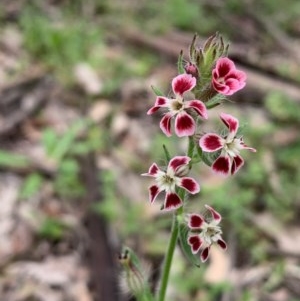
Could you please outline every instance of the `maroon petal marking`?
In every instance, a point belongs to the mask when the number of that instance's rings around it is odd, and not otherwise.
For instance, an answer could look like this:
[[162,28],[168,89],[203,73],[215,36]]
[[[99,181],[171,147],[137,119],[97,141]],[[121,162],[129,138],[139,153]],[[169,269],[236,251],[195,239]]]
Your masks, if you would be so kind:
[[209,247],[204,248],[202,252],[201,253],[200,257],[202,262],[205,262],[208,258],[210,249],[210,245]]
[[172,158],[169,163],[168,166],[168,172],[174,172],[172,173],[176,174],[177,169],[182,166],[185,165],[189,164],[189,163],[191,160],[192,159],[186,156],[177,156],[173,158]]
[[213,163],[212,168],[215,172],[220,174],[227,175],[230,173],[230,158],[227,156],[219,156],[221,157],[217,158],[215,162]]
[[179,186],[187,190],[189,193],[194,194],[198,193],[200,191],[200,187],[198,183],[192,178],[188,177],[183,177],[178,185]]
[[150,203],[153,203],[158,195],[162,190],[158,187],[160,186],[155,185],[151,185],[153,186],[149,187],[149,197]]
[[169,105],[169,99],[165,97],[159,96],[158,98],[157,96],[154,106],[150,108],[147,112],[147,115],[150,115],[154,113],[160,109],[160,108],[164,107],[168,107]]
[[147,111],[147,115],[151,115],[156,112],[160,109],[160,107],[154,106],[152,107]]
[[163,209],[166,210],[171,210],[176,209],[182,206],[182,202],[178,195],[175,193],[167,193],[166,196]]
[[175,121],[175,132],[178,137],[189,136],[193,135],[195,131],[195,122],[193,118],[188,114],[185,112],[181,112],[176,116]]
[[176,156],[170,160],[168,166],[168,171],[170,171],[174,173],[176,173],[176,170],[180,167],[189,163],[191,159],[189,157],[185,156]]
[[191,247],[192,253],[195,254],[199,251],[203,242],[199,236],[197,235],[192,235],[194,236],[189,236],[187,241],[188,243]]
[[155,106],[162,107],[167,107],[169,103],[169,99],[165,97],[160,96],[158,97],[157,97],[155,102]]
[[160,122],[160,127],[164,134],[169,137],[171,136],[171,123],[172,113],[166,113],[163,117]]
[[214,152],[223,148],[224,144],[224,139],[218,135],[216,134],[211,133],[203,135],[199,141],[199,145],[203,151],[208,152]]
[[222,58],[218,59],[217,63],[216,64],[216,68],[215,68],[218,72],[218,76],[220,77],[224,77],[230,72],[234,71],[236,69],[233,61],[232,61],[228,58],[224,57],[226,58]]
[[245,85],[245,83],[240,83],[237,79],[233,78],[231,78],[225,81],[227,82],[225,82],[226,86],[230,89],[229,90],[226,94],[227,95],[231,95],[233,94],[244,87]]
[[190,91],[196,86],[196,78],[189,74],[181,74],[177,76],[172,80],[172,88],[174,93],[177,94],[181,95],[185,92]]
[[205,105],[202,101],[198,100],[192,100],[190,101],[186,101],[185,104],[185,108],[191,108],[195,110],[202,118],[207,119],[208,117],[207,110]]
[[221,83],[217,80],[219,79],[213,78],[212,83],[213,86],[216,91],[224,95],[228,95],[227,94],[229,91],[230,90],[228,86],[223,83]]
[[224,124],[228,127],[229,131],[232,135],[233,136],[235,136],[237,132],[239,126],[239,122],[238,119],[229,114],[223,113],[222,114],[221,112],[220,117]]
[[210,206],[209,205],[205,205],[205,206],[210,212],[214,220],[218,223],[220,222],[222,218],[221,215]]
[[234,157],[233,160],[231,168],[231,173],[232,175],[236,173],[244,164],[244,161],[242,157],[238,155]]
[[221,239],[220,238],[217,242],[217,243],[220,247],[221,248],[224,250],[228,249],[227,248],[227,245],[225,241]]
[[142,176],[150,176],[155,177],[160,170],[156,163],[153,163],[149,168],[148,173],[143,173]]
[[189,216],[188,223],[188,227],[192,229],[201,229],[202,224],[203,226],[204,220],[201,215],[197,214],[190,214]]

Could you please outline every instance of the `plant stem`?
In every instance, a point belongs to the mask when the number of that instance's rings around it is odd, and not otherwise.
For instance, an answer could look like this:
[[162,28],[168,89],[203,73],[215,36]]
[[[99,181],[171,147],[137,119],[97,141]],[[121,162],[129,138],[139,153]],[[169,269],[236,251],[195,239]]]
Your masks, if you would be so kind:
[[159,292],[158,301],[164,301],[165,299],[166,292],[169,278],[170,270],[175,249],[178,237],[179,228],[178,225],[177,215],[178,214],[174,213],[173,218],[171,234],[167,252],[165,258],[163,270],[161,280],[161,284]]
[[[182,215],[183,211],[183,207],[177,209],[173,216],[171,235],[164,263],[161,279],[161,284],[158,297],[158,301],[164,301],[166,293],[169,277],[171,266],[176,245],[178,238],[179,230],[179,226],[177,217],[178,215]],[[191,158],[193,158],[193,154],[195,145],[194,144],[193,137],[191,136],[190,135],[189,140],[187,155]],[[186,195],[185,190],[181,189],[180,188],[179,194],[181,199],[184,201]]]

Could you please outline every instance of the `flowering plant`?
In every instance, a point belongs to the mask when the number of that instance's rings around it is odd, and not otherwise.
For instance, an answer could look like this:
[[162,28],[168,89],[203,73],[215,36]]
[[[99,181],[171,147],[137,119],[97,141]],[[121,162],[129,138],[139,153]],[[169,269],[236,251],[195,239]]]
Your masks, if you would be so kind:
[[[222,237],[221,214],[209,205],[204,205],[204,210],[201,214],[185,212],[185,205],[188,201],[189,194],[195,195],[200,192],[200,186],[196,180],[188,175],[195,164],[201,162],[211,166],[213,172],[228,176],[236,174],[244,164],[244,159],[239,155],[241,150],[245,149],[255,152],[254,148],[247,146],[239,132],[239,119],[227,113],[221,113],[220,117],[227,130],[225,133],[205,133],[199,136],[202,131],[202,124],[208,117],[208,111],[221,104],[228,97],[246,86],[246,74],[236,68],[234,62],[227,57],[228,46],[219,35],[215,34],[208,39],[202,48],[196,46],[196,34],[189,49],[189,61],[184,62],[182,52],[179,56],[178,65],[178,75],[174,77],[171,83],[173,95],[169,97],[164,96],[158,89],[153,88],[157,98],[153,106],[146,113],[150,115],[163,110],[163,116],[160,122],[160,127],[163,133],[168,137],[172,135],[171,126],[174,118],[174,132],[179,138],[188,137],[188,147],[185,155],[178,155],[172,158],[168,150],[164,147],[167,164],[166,168],[160,168],[155,162],[150,166],[148,172],[141,175],[154,178],[155,183],[149,187],[149,198],[150,204],[154,203],[160,193],[165,192],[165,197],[160,210],[173,212],[173,220],[170,239],[166,254],[162,271],[160,285],[157,296],[152,295],[149,285],[138,261],[133,252],[127,248],[120,257],[121,261],[128,276],[128,287],[138,300],[151,300],[164,301],[166,294],[172,260],[177,241],[180,241],[182,249],[189,260],[196,265],[206,261],[209,257],[209,253],[214,244],[218,245],[221,249],[226,250],[228,246]],[[194,95],[188,99],[187,93]]]

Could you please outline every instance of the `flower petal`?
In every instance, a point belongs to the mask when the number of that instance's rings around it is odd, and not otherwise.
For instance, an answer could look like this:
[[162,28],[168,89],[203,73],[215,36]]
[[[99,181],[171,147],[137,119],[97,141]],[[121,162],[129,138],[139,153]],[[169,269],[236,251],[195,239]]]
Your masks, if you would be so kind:
[[184,104],[185,108],[191,108],[195,110],[202,118],[207,119],[208,117],[207,110],[205,105],[202,101],[198,100],[192,100],[190,101],[186,101]]
[[202,262],[204,262],[208,259],[210,248],[210,246],[207,246],[209,247],[204,248],[202,252],[201,253],[200,257]]
[[236,173],[244,164],[244,161],[242,157],[238,155],[234,157],[233,156],[233,160],[231,168],[231,173],[232,175]]
[[191,247],[191,250],[193,254],[196,254],[200,249],[203,242],[199,236],[197,235],[192,235],[194,236],[189,236],[188,239],[188,243]]
[[190,214],[189,216],[188,223],[188,227],[192,229],[201,229],[202,224],[203,226],[204,220],[201,215],[197,214]]
[[185,92],[190,91],[196,86],[196,78],[195,78],[189,74],[181,74],[177,76],[172,80],[172,88],[174,93],[177,94],[181,95]]
[[210,206],[209,205],[205,205],[205,206],[210,212],[214,220],[218,223],[220,222],[222,218],[221,215]]
[[180,183],[178,183],[178,187],[179,186],[187,190],[189,193],[194,194],[198,193],[200,191],[200,187],[198,183],[192,178],[188,177],[184,177],[180,179]]
[[247,76],[245,72],[239,70],[235,70],[234,73],[235,78],[241,82],[245,82],[247,78]]
[[228,95],[229,91],[230,91],[229,87],[225,84],[218,81],[218,79],[214,77],[212,80],[212,84],[214,89],[218,92],[224,95]]
[[171,210],[176,209],[182,206],[182,201],[176,193],[167,193],[166,196],[163,209],[166,210]]
[[223,113],[222,114],[221,112],[220,117],[224,124],[228,127],[230,134],[234,137],[236,134],[239,126],[239,122],[238,119],[229,114]]
[[157,175],[160,170],[156,163],[153,163],[149,168],[148,173],[143,173],[142,176],[150,176],[154,177],[157,176]]
[[153,186],[149,187],[149,197],[150,203],[153,203],[158,195],[162,190],[160,189],[158,185],[151,185]]
[[216,159],[216,161],[212,164],[212,168],[215,172],[220,174],[227,175],[230,173],[230,158],[227,156],[220,156],[220,157]]
[[182,166],[185,165],[187,165],[190,161],[192,159],[187,156],[176,156],[170,160],[168,165],[167,172],[168,173],[173,173],[175,174],[177,169]]
[[193,135],[195,131],[195,122],[193,118],[190,115],[183,111],[178,114],[177,115],[175,119],[175,132],[178,137],[189,136]]
[[228,249],[227,248],[227,245],[225,241],[221,239],[220,238],[217,242],[217,243],[220,247],[221,248],[224,250]]
[[173,115],[171,114],[173,113],[166,113],[163,117],[160,122],[160,127],[164,134],[169,137],[171,136],[171,119]]
[[228,73],[233,71],[236,70],[235,65],[233,61],[226,57],[222,58],[219,58],[217,61],[215,70],[217,71],[218,77],[225,77]]
[[150,115],[154,113],[162,107],[168,107],[169,105],[169,99],[165,97],[160,96],[156,98],[156,101],[153,107],[152,107],[147,111],[147,115]]
[[245,82],[241,82],[234,78],[231,78],[227,80],[226,81],[225,83],[228,88],[229,88],[226,94],[224,92],[223,94],[228,96],[232,95],[236,92],[240,90],[245,87],[246,83]]
[[154,106],[152,107],[147,111],[147,115],[151,115],[156,112],[160,109],[160,107]]
[[218,135],[216,134],[211,133],[203,135],[199,141],[199,144],[202,150],[206,152],[214,152],[223,148],[224,144],[224,139]]

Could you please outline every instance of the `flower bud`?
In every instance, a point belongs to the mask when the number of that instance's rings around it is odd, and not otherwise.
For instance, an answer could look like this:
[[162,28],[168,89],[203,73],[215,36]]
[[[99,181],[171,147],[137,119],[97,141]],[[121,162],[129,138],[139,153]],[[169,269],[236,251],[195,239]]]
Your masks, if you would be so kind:
[[186,73],[191,75],[196,78],[198,78],[199,74],[198,69],[196,65],[190,62],[188,62],[184,67]]
[[143,296],[149,294],[149,289],[146,280],[145,273],[142,269],[139,261],[137,257],[133,252],[133,251],[126,247],[123,251],[119,256],[119,261],[122,266],[123,270],[121,281],[121,285],[124,290],[129,292],[135,296]]
[[191,166],[188,164],[184,164],[186,165],[182,165],[177,168],[176,172],[176,176],[180,177],[184,177],[190,172]]

